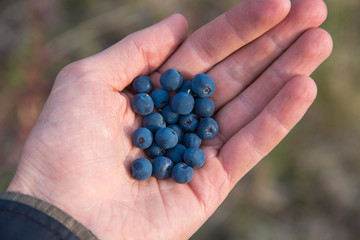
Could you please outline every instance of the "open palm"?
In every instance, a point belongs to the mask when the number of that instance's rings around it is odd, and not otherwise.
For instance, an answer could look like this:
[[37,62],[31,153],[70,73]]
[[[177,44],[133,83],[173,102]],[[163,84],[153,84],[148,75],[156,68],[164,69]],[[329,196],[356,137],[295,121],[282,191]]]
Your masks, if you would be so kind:
[[[195,32],[187,40],[187,23],[181,15],[174,15],[155,25],[130,35],[115,45],[100,53],[69,65],[60,72],[44,108],[25,146],[20,166],[8,190],[22,192],[49,201],[77,219],[102,239],[185,239],[190,237],[209,217],[221,203],[236,183],[245,174],[275,146],[301,118],[316,96],[316,87],[313,81],[308,77],[331,52],[332,45],[330,36],[323,30],[316,28],[326,19],[326,8],[322,0],[298,0],[291,3],[287,0],[246,0]],[[131,135],[141,122],[141,117],[135,115],[129,104],[132,94],[125,89],[137,75],[150,75],[155,86],[159,86],[159,75],[169,68],[177,68],[187,80],[199,73],[207,73],[215,79],[217,91],[212,97],[217,108],[214,117],[218,122],[220,130],[216,138],[202,144],[207,157],[204,167],[196,170],[192,181],[187,184],[177,184],[171,179],[159,181],[153,177],[141,183],[131,178],[129,168],[131,161],[145,154],[131,144]]]

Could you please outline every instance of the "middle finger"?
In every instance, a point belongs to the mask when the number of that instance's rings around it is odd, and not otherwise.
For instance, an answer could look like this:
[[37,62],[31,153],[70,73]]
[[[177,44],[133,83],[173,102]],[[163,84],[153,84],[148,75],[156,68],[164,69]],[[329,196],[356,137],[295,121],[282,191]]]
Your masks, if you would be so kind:
[[269,67],[271,63],[275,60],[307,29],[317,27],[325,20],[327,13],[326,6],[322,0],[296,0],[292,2],[292,7],[289,14],[281,23],[254,41],[240,49],[210,70],[207,74],[214,78],[216,82],[216,91],[212,97],[215,103],[217,110],[245,89],[264,71]]

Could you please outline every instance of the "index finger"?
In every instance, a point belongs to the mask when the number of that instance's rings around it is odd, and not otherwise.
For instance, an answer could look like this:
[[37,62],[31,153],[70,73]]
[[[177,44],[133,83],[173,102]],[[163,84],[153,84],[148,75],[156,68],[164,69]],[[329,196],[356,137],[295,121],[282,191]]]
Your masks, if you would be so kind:
[[290,10],[290,0],[245,0],[199,29],[191,35],[173,55],[162,66],[159,70],[160,74],[170,68],[175,68],[181,72],[185,78],[190,78],[196,74],[205,72],[241,47],[252,41],[263,34],[284,19]]

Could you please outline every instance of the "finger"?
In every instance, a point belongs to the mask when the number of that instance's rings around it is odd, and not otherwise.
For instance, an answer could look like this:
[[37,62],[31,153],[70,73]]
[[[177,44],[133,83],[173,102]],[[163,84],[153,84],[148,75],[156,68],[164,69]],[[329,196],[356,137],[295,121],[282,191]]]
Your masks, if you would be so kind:
[[76,68],[79,76],[90,73],[94,75],[92,80],[100,80],[104,81],[117,91],[122,91],[137,75],[148,75],[160,66],[173,52],[186,37],[188,29],[187,23],[184,17],[179,14],[175,14],[154,25],[140,31],[133,33],[114,45],[103,51],[95,55],[82,60],[70,66],[69,68]]
[[258,37],[281,21],[288,13],[290,8],[290,1],[286,0],[247,0],[240,3],[233,8],[218,17],[192,34],[176,52],[159,70],[160,73],[170,68],[177,68],[186,78],[190,78],[195,74],[205,72],[213,66],[244,45]]
[[317,27],[326,20],[327,13],[327,9],[323,0],[293,0],[289,15],[279,24],[256,40],[240,49],[210,70],[208,74],[214,78],[216,82],[216,86],[217,90],[212,97],[215,103],[217,109],[221,107],[241,92],[248,86],[275,60],[306,30],[312,28]]
[[226,105],[214,116],[218,122],[220,131],[219,137],[214,139],[212,143],[219,147],[235,133],[258,115],[278,92],[283,87],[285,83],[297,75],[309,76],[329,55],[332,48],[332,43],[330,35],[325,31],[321,29],[311,29],[306,32],[248,88]]
[[257,117],[233,136],[224,146],[219,153],[218,157],[228,175],[230,183],[232,186],[253,167],[281,141],[294,126],[303,116],[315,98],[316,94],[316,86],[314,82],[310,77],[300,76],[296,76],[284,86],[276,96]]

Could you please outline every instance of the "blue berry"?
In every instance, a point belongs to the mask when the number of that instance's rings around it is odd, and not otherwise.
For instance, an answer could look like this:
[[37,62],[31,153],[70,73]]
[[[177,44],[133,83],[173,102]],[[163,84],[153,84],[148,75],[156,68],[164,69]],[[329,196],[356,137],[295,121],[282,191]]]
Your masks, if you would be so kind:
[[[174,180],[179,183],[188,183],[193,177],[194,172],[192,168],[200,168],[205,162],[206,157],[204,151],[199,148],[203,140],[215,138],[219,131],[219,127],[215,120],[211,118],[215,111],[215,104],[209,97],[215,92],[215,83],[209,75],[205,74],[197,74],[192,81],[184,81],[180,73],[174,69],[169,69],[162,74],[160,81],[162,88],[156,89],[151,92],[153,86],[150,78],[146,76],[140,76],[135,79],[132,84],[133,89],[137,93],[131,100],[131,106],[134,112],[144,116],[142,123],[142,127],[136,130],[132,137],[133,144],[138,147],[145,150],[147,156],[154,160],[151,162],[144,158],[137,159],[131,165],[131,173],[135,179],[142,180],[148,179],[152,174],[159,179],[163,179],[167,178],[171,175]],[[179,90],[174,95],[170,104],[170,96],[168,91],[174,91]],[[153,112],[154,108],[160,110]]]
[[192,82],[188,80],[189,81],[184,81],[182,86],[180,87],[179,92],[188,92],[190,89],[190,94],[192,93],[192,89],[191,88]]
[[204,151],[199,148],[188,148],[184,153],[184,162],[189,166],[193,168],[200,168],[205,162],[206,155],[205,155]]
[[154,105],[152,98],[146,93],[138,93],[140,94],[136,94],[131,100],[131,106],[134,112],[140,115],[147,115],[153,111]]
[[182,183],[183,184],[188,183],[193,177],[193,173],[194,175],[193,169],[189,166],[182,162],[180,162],[173,167],[172,174],[171,174],[173,179],[178,183]]
[[153,142],[151,146],[145,150],[146,155],[153,159],[159,156],[164,156],[166,152],[166,150],[162,149],[154,142]]
[[143,158],[139,158],[132,162],[131,167],[131,173],[132,175],[136,180],[143,181],[147,179],[151,176],[152,172],[152,166],[151,162],[147,159]]
[[186,147],[180,144],[177,144],[176,146],[172,148],[167,150],[166,155],[166,156],[172,160],[174,164],[178,163],[183,161],[183,156],[186,149]]
[[178,138],[176,132],[172,129],[167,127],[165,128],[161,128],[156,132],[155,136],[155,140],[158,146],[163,149],[168,149],[173,147],[177,144],[178,140]]
[[199,119],[195,114],[191,113],[192,114],[185,115],[180,117],[179,121],[179,125],[183,131],[184,132],[194,132],[196,129],[198,125],[199,121]]
[[153,135],[149,129],[145,128],[139,128],[133,133],[132,140],[133,144],[137,147],[141,149],[145,149],[151,146],[151,145],[153,141]]
[[150,95],[154,103],[155,108],[156,108],[160,109],[165,107],[169,102],[170,96],[169,98],[169,93],[163,89],[159,88],[157,89],[155,89]]
[[166,127],[166,124],[161,114],[154,112],[153,112],[143,118],[142,125],[143,127],[148,128],[151,132],[155,134],[158,129]]
[[202,118],[209,117],[210,117],[214,114],[215,110],[215,105],[212,99],[208,98],[198,98],[195,100],[194,113],[197,115]]
[[172,102],[172,110],[177,113],[180,114],[185,115],[191,113],[194,107],[194,103],[195,103],[193,96],[188,92],[179,92],[173,97]]
[[137,76],[133,81],[132,86],[135,92],[138,93],[149,93],[152,89],[153,86],[152,85],[151,79],[147,76]]
[[179,72],[177,70],[173,69],[168,69],[168,70],[164,72],[160,78],[160,83],[162,87],[166,90],[171,91],[175,91],[175,90],[180,88],[183,82],[183,78]]
[[176,132],[176,133],[178,137],[178,142],[179,144],[182,143],[183,139],[183,136],[184,134],[179,125],[169,125],[171,126],[167,126],[172,129]]
[[152,161],[153,171],[153,175],[158,179],[165,179],[171,176],[172,169],[174,165],[172,161],[168,158],[167,157],[159,156]]
[[204,118],[199,122],[198,127],[196,132],[198,136],[202,139],[211,139],[215,137],[218,134],[219,128],[217,123],[214,119],[210,118]]
[[171,105],[167,105],[161,112],[161,116],[162,115],[164,119],[167,124],[176,124],[178,122],[179,118],[179,114],[173,111]]
[[192,90],[197,96],[202,97],[208,97],[212,95],[215,91],[215,83],[214,81],[209,75],[205,74],[198,74],[193,78],[192,83]]
[[186,133],[183,137],[183,143],[186,148],[199,148],[201,144],[202,140],[201,139],[197,134],[193,133]]

